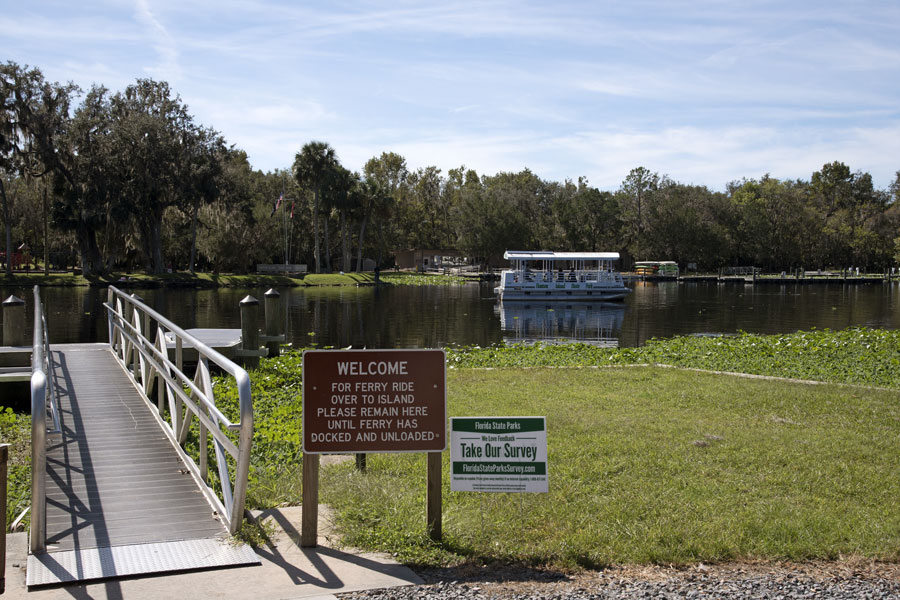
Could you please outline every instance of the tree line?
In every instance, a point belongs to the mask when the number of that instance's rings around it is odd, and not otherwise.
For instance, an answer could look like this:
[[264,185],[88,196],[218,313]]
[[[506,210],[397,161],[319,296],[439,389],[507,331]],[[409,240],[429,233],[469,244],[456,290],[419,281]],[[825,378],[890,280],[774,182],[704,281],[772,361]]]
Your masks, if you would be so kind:
[[391,267],[395,251],[421,248],[456,251],[484,262],[510,249],[544,249],[582,251],[618,251],[629,260],[672,260],[704,270],[747,264],[773,271],[853,266],[868,270],[887,269],[900,258],[900,170],[889,189],[875,189],[871,176],[834,160],[806,179],[782,180],[768,176],[731,182],[723,192],[681,183],[640,166],[630,171],[616,191],[599,190],[582,177],[561,182],[545,181],[529,170],[484,175],[463,166],[444,172],[435,166],[410,170],[403,156],[389,151],[371,158],[358,173],[343,167],[333,146],[318,140],[301,145],[290,168],[264,172],[252,169],[245,152],[228,144],[219,132],[198,122],[166,82],[142,78],[118,93],[96,84],[86,92],[73,85],[46,82],[40,71],[10,62],[0,65],[0,198],[4,228],[3,257],[11,257],[22,244],[45,265],[79,266],[88,278],[134,268],[157,274],[169,270],[247,272],[258,263],[304,262],[315,272],[362,270],[366,257],[382,267]]

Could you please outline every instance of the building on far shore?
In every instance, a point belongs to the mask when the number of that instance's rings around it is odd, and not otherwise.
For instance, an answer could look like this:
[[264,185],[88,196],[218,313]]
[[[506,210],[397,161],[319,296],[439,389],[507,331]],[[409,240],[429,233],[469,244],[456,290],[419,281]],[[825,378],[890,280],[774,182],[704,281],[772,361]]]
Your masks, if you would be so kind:
[[418,272],[433,271],[442,271],[446,269],[468,266],[470,262],[461,252],[453,250],[429,249],[413,249],[413,250],[394,251],[394,257],[397,268],[404,270],[414,270]]

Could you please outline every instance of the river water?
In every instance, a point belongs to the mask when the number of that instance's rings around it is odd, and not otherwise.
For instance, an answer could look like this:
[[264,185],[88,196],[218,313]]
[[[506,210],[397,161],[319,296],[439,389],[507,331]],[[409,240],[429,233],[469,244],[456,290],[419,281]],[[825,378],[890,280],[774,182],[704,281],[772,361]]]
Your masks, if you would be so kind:
[[[784,285],[700,282],[632,282],[633,293],[622,303],[526,302],[498,303],[493,293],[493,284],[469,284],[458,286],[389,286],[353,288],[280,288],[288,341],[296,347],[317,346],[384,348],[412,348],[494,344],[498,342],[577,339],[608,346],[638,346],[652,338],[686,334],[724,334],[738,332],[780,333],[813,328],[841,329],[853,326],[900,328],[900,284],[845,285],[841,284]],[[240,328],[239,302],[249,294],[261,300],[266,289],[141,289],[136,291],[144,300],[183,328]],[[47,312],[51,343],[106,341],[105,288],[42,288],[42,296]],[[30,290],[3,288],[3,298],[13,293],[26,299],[29,323],[32,311]]]

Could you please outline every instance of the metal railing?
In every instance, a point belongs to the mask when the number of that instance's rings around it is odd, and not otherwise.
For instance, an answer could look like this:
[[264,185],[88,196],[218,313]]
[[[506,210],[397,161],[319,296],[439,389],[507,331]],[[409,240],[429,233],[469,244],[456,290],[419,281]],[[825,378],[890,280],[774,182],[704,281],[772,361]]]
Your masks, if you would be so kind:
[[[30,539],[30,548],[32,553],[44,552],[46,548],[46,521],[45,483],[47,436],[61,431],[58,407],[55,390],[55,378],[46,321],[40,296],[39,286],[34,286],[34,312],[31,389],[32,429],[32,485]],[[48,431],[47,418],[47,408],[49,404],[52,426]]]
[[740,267],[734,266],[732,267],[725,267],[723,271],[723,275],[745,276],[749,275],[751,276],[759,273],[762,269],[755,267],[751,266],[747,267]]
[[9,445],[0,443],[0,596],[5,592],[6,551],[6,521],[7,499],[8,454]]
[[[223,355],[195,338],[138,299],[110,285],[108,292],[107,310],[110,346],[119,362],[151,405],[154,384],[156,388],[156,406],[159,422],[184,459],[187,466],[223,519],[231,533],[236,533],[242,523],[247,488],[253,428],[253,419],[250,380],[246,371]],[[234,424],[217,408],[211,373],[211,363],[235,379],[238,394],[240,422]],[[194,417],[199,421],[199,466],[185,450]],[[186,346],[198,352],[196,372],[193,378],[183,371],[183,350]],[[219,486],[217,491],[209,484],[208,463],[210,436],[212,441]],[[227,432],[237,432],[237,443],[233,442]],[[228,455],[234,460],[233,467],[229,465]]]

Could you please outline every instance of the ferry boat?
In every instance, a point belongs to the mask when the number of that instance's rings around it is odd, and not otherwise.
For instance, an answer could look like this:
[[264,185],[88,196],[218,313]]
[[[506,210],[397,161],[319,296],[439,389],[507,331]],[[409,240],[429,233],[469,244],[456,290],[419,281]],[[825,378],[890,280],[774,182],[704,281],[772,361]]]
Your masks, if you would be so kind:
[[625,285],[620,274],[612,269],[612,263],[620,258],[616,252],[563,252],[541,251],[506,251],[503,257],[511,262],[513,268],[502,271],[500,283],[495,289],[501,300],[621,300],[632,291]]

